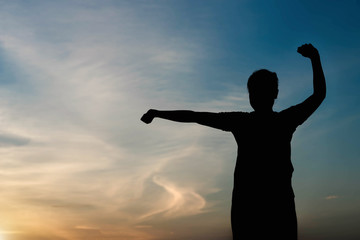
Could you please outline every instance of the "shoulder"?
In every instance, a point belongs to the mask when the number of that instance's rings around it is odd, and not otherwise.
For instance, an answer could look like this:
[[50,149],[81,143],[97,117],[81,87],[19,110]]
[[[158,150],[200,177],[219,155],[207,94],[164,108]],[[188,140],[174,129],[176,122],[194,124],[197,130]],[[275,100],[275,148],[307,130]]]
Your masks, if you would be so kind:
[[294,113],[295,111],[296,113],[296,108],[297,110],[296,106],[292,106],[290,107],[289,107],[279,112],[280,115],[290,115]]
[[296,104],[298,105],[294,105],[287,108],[281,111],[280,114],[285,115],[296,115],[304,111],[303,110],[302,104]]
[[279,113],[280,116],[290,124],[294,125],[296,127],[302,124],[307,118],[307,117],[308,116],[304,115],[304,111],[301,106],[301,104],[297,104],[299,105],[295,105],[283,110]]

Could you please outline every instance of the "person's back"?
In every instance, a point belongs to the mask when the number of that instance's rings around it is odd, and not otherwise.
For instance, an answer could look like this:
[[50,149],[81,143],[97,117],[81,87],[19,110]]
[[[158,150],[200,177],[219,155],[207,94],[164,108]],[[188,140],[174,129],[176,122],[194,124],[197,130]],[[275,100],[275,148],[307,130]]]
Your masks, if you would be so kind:
[[[291,115],[289,111],[284,111],[279,113],[274,112],[261,115],[254,112],[240,115],[246,115],[238,126],[231,130],[238,144],[238,153],[234,176],[234,185],[232,203],[232,220],[234,239],[239,239],[251,235],[255,239],[262,239],[263,237],[275,235],[270,232],[276,232],[277,239],[294,239],[294,234],[296,237],[296,216],[294,204],[294,194],[291,185],[291,180],[293,169],[290,157],[290,142],[295,128],[291,120]],[[280,226],[287,231],[282,232],[277,230]],[[293,231],[288,231],[291,227]],[[287,234],[281,237],[281,234]]]
[[313,79],[314,93],[303,102],[280,112],[273,112],[273,106],[278,94],[278,81],[276,73],[263,69],[255,72],[251,75],[248,81],[249,99],[254,111],[250,113],[240,112],[211,113],[207,112],[196,112],[185,110],[167,111],[150,110],[140,119],[146,123],[150,123],[156,117],[179,122],[192,122],[230,132],[234,135],[238,146],[238,153],[234,176],[234,185],[232,198],[231,221],[234,240],[246,239],[259,240],[274,238],[278,240],[297,240],[297,224],[294,200],[294,195],[291,184],[293,168],[291,161],[291,142],[292,136],[297,127],[303,123],[318,107],[326,96],[326,85],[318,51],[310,44],[305,44],[297,49],[300,54],[311,59],[313,70]]
[[236,127],[231,130],[235,138],[238,145],[238,150],[237,163],[235,170],[234,187],[241,185],[245,187],[247,181],[249,186],[261,186],[261,188],[254,193],[258,192],[262,192],[267,189],[265,185],[272,185],[271,191],[276,191],[276,187],[283,189],[278,183],[284,183],[288,184],[288,179],[292,176],[293,169],[290,157],[290,142],[294,131],[294,127],[288,124],[288,116],[282,112],[279,113],[275,112],[271,113],[266,116],[259,116],[255,111],[243,118],[242,124]]

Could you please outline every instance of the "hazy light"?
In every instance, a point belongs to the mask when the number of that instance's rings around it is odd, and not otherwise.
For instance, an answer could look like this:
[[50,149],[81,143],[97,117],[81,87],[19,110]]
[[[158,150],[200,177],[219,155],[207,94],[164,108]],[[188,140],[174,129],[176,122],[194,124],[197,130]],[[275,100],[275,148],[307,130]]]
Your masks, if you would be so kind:
[[329,200],[340,198],[338,197],[340,196],[335,195],[332,195],[328,196],[324,199]]

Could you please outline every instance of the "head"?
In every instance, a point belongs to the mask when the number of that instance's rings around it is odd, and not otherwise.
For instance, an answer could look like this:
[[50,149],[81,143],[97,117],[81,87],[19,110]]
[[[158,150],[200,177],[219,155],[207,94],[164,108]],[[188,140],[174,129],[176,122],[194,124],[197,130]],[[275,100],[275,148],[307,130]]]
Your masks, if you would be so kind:
[[278,94],[278,79],[276,73],[265,69],[261,69],[256,71],[249,77],[247,85],[249,93],[249,97],[251,105],[255,111],[271,111]]

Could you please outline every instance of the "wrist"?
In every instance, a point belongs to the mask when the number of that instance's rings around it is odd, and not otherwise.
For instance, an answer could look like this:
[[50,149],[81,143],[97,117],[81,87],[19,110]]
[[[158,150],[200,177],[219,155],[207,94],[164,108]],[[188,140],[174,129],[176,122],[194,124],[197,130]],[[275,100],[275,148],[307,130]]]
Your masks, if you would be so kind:
[[158,117],[158,115],[159,111],[154,109],[151,109],[150,112],[153,117]]
[[311,61],[320,61],[320,55],[318,54],[314,54],[314,55],[310,57]]

